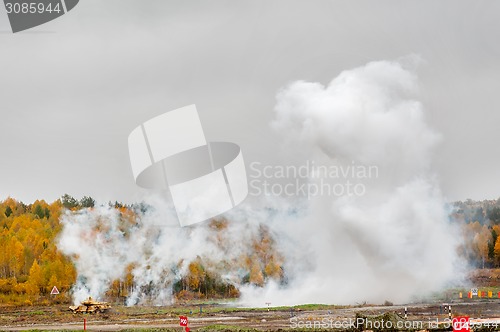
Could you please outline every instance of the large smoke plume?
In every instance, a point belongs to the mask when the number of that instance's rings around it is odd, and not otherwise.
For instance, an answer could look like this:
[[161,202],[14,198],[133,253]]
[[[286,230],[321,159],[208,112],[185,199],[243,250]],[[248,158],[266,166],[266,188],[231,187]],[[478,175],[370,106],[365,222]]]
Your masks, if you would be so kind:
[[[114,280],[124,279],[127,270],[131,268],[134,284],[128,295],[127,305],[148,304],[162,305],[171,304],[173,299],[172,285],[187,273],[189,263],[199,258],[213,263],[211,267],[229,283],[242,279],[240,268],[236,263],[242,255],[248,252],[254,240],[260,232],[258,218],[243,222],[227,223],[223,232],[215,229],[208,223],[194,227],[181,228],[170,224],[177,221],[174,208],[158,195],[146,198],[148,206],[147,211],[137,212],[137,217],[128,218],[113,207],[105,206],[68,213],[62,217],[64,227],[59,239],[59,249],[73,258],[78,274],[77,282],[72,289],[74,302],[78,303],[89,296],[101,299]],[[234,266],[226,267],[232,262]]]
[[[242,291],[241,304],[262,306],[267,302],[277,305],[305,303],[352,303],[364,301],[380,303],[386,300],[404,302],[440,289],[457,276],[456,231],[449,222],[444,199],[431,167],[434,148],[441,138],[425,122],[423,106],[418,100],[418,81],[414,69],[418,60],[415,56],[398,61],[381,61],[343,72],[327,85],[301,81],[292,83],[279,92],[272,126],[290,148],[290,160],[299,158],[330,167],[348,167],[354,163],[364,167],[377,166],[376,178],[356,179],[365,189],[361,195],[319,195],[303,197],[299,208],[290,209],[290,201],[283,197],[269,198],[257,206],[254,201],[225,214],[230,223],[222,246],[214,244],[212,231],[205,225],[184,229],[160,226],[176,218],[161,200],[152,203],[156,209],[140,218],[138,226],[125,233],[116,223],[116,210],[103,208],[63,217],[64,228],[60,238],[59,248],[65,253],[73,256],[79,276],[74,295],[76,302],[87,295],[102,296],[111,280],[122,277],[128,264],[134,263],[133,273],[136,287],[129,298],[129,303],[140,303],[146,286],[154,288],[153,295],[161,304],[170,301],[172,282],[185,272],[186,264],[198,256],[229,261],[248,250],[252,235],[261,223],[269,226],[284,257],[283,267],[288,281],[286,285],[270,282],[264,287],[238,285]],[[237,267],[223,266],[220,272],[230,280],[239,273]],[[313,183],[318,181],[317,174],[309,174],[306,181]],[[300,198],[293,197],[295,207]]]

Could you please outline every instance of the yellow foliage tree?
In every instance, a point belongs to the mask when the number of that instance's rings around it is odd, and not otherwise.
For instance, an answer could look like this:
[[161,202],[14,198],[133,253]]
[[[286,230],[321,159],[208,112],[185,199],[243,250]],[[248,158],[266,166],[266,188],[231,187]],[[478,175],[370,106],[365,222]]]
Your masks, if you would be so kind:
[[484,226],[480,227],[478,232],[474,237],[474,247],[477,253],[478,258],[481,263],[482,268],[484,268],[485,264],[488,259],[488,242],[492,240],[491,232],[486,225],[482,225]]
[[249,282],[259,286],[263,286],[264,282],[264,277],[259,263],[258,260],[254,260],[252,264],[250,269],[250,273]]
[[205,276],[203,269],[201,265],[198,261],[194,261],[189,264],[189,266],[188,285],[191,290],[195,290],[199,291],[200,289],[201,284],[204,280]]
[[40,288],[42,287],[43,277],[42,270],[37,261],[35,260],[33,263],[32,267],[30,268],[28,282],[28,291],[33,295],[39,295],[40,293]]

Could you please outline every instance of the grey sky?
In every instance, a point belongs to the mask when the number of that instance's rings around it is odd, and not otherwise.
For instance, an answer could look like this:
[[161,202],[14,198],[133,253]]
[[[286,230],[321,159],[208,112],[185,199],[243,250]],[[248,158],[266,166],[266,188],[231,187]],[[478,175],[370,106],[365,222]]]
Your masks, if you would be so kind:
[[82,0],[74,10],[60,18],[41,26],[15,35],[10,32],[5,10],[0,8],[0,199],[10,196],[29,202],[41,198],[51,201],[67,192],[77,197],[89,194],[101,201],[114,200],[130,202],[140,199],[142,192],[134,183],[128,160],[127,136],[137,125],[158,114],[190,104],[196,103],[208,141],[233,141],[241,146],[246,162],[281,163],[279,139],[270,129],[276,92],[290,81],[301,79],[327,83],[342,71],[376,60],[390,60],[414,53],[421,55],[426,62],[418,69],[423,101],[430,125],[444,137],[436,153],[434,167],[441,179],[443,190],[448,199],[496,198],[500,196],[499,112],[500,66],[500,1],[252,1]]

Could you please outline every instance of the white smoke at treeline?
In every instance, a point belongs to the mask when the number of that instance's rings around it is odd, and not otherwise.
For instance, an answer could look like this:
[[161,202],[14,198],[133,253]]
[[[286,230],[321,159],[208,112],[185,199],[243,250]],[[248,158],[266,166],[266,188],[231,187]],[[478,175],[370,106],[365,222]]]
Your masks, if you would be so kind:
[[[261,223],[269,226],[284,260],[283,266],[288,282],[280,284],[270,281],[263,287],[237,285],[242,292],[241,304],[263,306],[267,301],[277,306],[304,303],[352,303],[364,301],[380,303],[385,300],[404,302],[440,289],[456,277],[460,267],[456,251],[456,231],[449,221],[444,199],[432,168],[432,156],[440,138],[426,123],[422,104],[418,100],[418,81],[414,70],[419,58],[410,57],[397,61],[381,61],[343,72],[326,86],[319,83],[297,81],[282,89],[277,96],[273,126],[290,150],[290,159],[300,157],[319,165],[347,167],[355,162],[359,166],[377,168],[376,178],[356,179],[365,189],[361,195],[318,195],[303,198],[297,208],[297,198],[267,197],[265,202],[257,205],[253,201],[227,213],[226,218],[231,222],[224,239],[228,243],[222,247],[214,244],[213,234],[206,224],[182,229],[160,226],[177,218],[162,200],[151,203],[155,210],[142,216],[136,226],[127,231],[118,227],[116,209],[102,208],[66,215],[63,219],[64,228],[60,237],[59,249],[74,258],[79,278],[74,290],[76,303],[87,295],[102,296],[112,280],[123,277],[127,266],[134,262],[133,274],[136,287],[129,297],[130,305],[144,301],[144,287],[152,288],[158,303],[164,304],[172,299],[172,283],[186,273],[187,264],[198,256],[218,261],[235,259],[249,250],[252,237]],[[238,267],[225,267],[219,273],[230,277],[239,273]],[[320,181],[314,173],[306,180],[313,183]]]
[[188,265],[199,258],[206,263],[213,264],[212,268],[218,268],[216,262],[233,263],[233,266],[216,272],[227,283],[235,283],[243,277],[241,267],[236,263],[250,251],[255,240],[261,231],[259,223],[252,220],[224,224],[224,232],[213,228],[213,224],[205,223],[196,227],[179,228],[177,221],[174,209],[158,196],[152,196],[147,199],[147,209],[130,213],[128,217],[117,209],[107,205],[75,212],[67,212],[62,218],[63,229],[58,239],[58,248],[64,253],[72,258],[77,270],[77,281],[72,290],[74,303],[78,303],[90,296],[96,299],[102,299],[114,280],[124,280],[129,268],[133,278],[133,288],[128,292],[127,305],[143,304],[168,305],[173,301],[173,284],[188,274]]

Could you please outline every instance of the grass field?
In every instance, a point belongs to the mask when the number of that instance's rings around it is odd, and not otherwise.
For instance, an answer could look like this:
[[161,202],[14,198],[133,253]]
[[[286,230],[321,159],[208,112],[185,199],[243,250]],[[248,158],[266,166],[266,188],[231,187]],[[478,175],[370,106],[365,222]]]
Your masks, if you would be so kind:
[[[304,323],[327,320],[346,320],[358,317],[384,317],[388,315],[400,320],[404,315],[404,308],[408,306],[408,321],[433,320],[444,322],[449,314],[442,303],[452,304],[454,317],[465,315],[477,319],[497,319],[500,325],[500,300],[497,295],[500,290],[500,281],[496,272],[480,271],[476,280],[472,280],[469,287],[451,288],[433,295],[425,299],[420,299],[408,304],[394,305],[389,301],[382,303],[364,303],[352,305],[317,304],[305,304],[294,306],[267,307],[264,303],[262,307],[247,308],[239,306],[236,299],[196,300],[165,306],[126,306],[112,303],[112,310],[103,314],[75,314],[70,312],[67,304],[53,302],[34,305],[0,305],[0,331],[82,331],[84,319],[89,331],[127,331],[156,332],[162,331],[183,332],[183,328],[179,327],[179,315],[188,316],[191,330],[200,332],[217,331],[245,332],[258,331],[324,331],[332,329],[313,328],[292,328],[291,319]],[[493,298],[467,298],[470,287],[476,287],[483,292],[492,292]],[[497,325],[477,328],[473,331],[487,331],[500,330]],[[439,325],[432,331],[452,330]],[[356,332],[361,330],[353,328],[337,329],[338,330]],[[401,329],[405,331],[416,331],[413,329]],[[380,329],[378,331],[396,331]],[[462,291],[462,299],[458,297]]]

